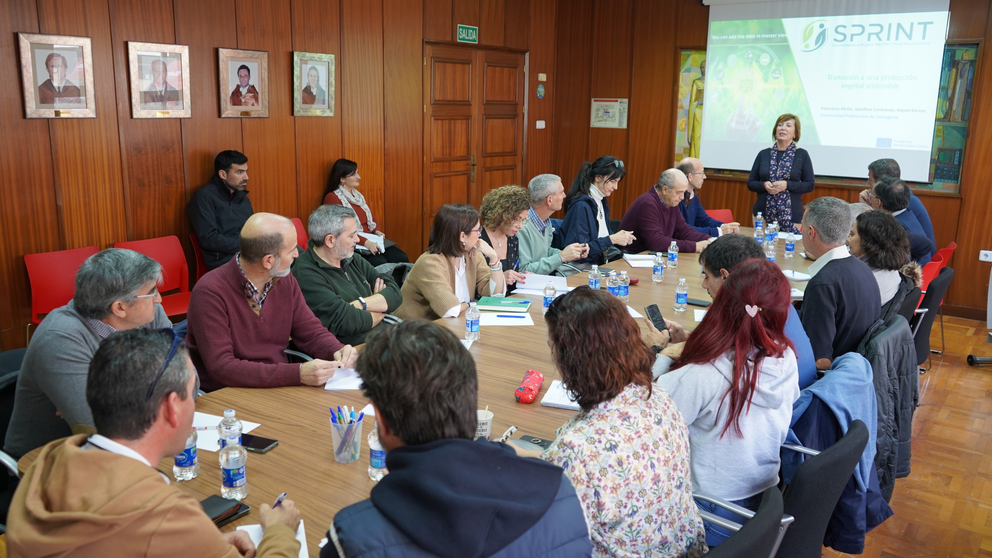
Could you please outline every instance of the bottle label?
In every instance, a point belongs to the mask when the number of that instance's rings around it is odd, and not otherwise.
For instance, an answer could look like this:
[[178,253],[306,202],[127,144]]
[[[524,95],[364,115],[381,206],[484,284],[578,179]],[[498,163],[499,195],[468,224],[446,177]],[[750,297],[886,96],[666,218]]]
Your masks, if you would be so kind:
[[221,438],[219,442],[221,450],[228,445],[233,445],[234,441],[236,440],[237,445],[242,445],[242,439],[240,433],[237,437]]
[[246,467],[243,465],[234,469],[222,468],[222,483],[225,488],[238,488],[246,484]]
[[775,241],[775,237],[774,233],[766,233],[765,237],[765,241],[769,243],[773,242]]
[[555,297],[553,296],[544,296],[543,299],[543,307],[545,308],[549,308],[550,304],[551,304]]
[[474,333],[479,331],[479,319],[466,319],[466,332]]
[[678,257],[678,253],[670,251],[668,254],[668,260],[669,262],[673,262],[677,261]]
[[664,275],[664,267],[665,266],[656,264],[653,268],[653,274],[656,275]]
[[770,252],[766,253],[766,257],[769,261],[774,262],[776,261],[776,255],[774,251],[768,251]]
[[620,295],[619,294],[619,287],[617,286],[608,286],[608,290],[609,294],[616,296]]
[[619,296],[624,297],[629,296],[629,287],[626,285],[621,285],[619,288]]
[[686,293],[681,293],[681,292],[676,294],[676,303],[680,305],[684,305],[687,304],[688,295],[687,291]]
[[175,466],[182,468],[191,467],[197,464],[198,457],[197,456],[197,448],[193,446],[186,449],[182,453],[175,455]]
[[377,468],[381,469],[386,468],[386,452],[383,450],[376,450],[370,448],[370,467]]
[[598,290],[600,287],[600,279],[598,278],[592,279],[594,278],[590,278],[589,281],[589,286],[591,289]]
[[794,242],[786,242],[785,247],[787,252],[788,251],[794,251],[795,247],[795,246]]

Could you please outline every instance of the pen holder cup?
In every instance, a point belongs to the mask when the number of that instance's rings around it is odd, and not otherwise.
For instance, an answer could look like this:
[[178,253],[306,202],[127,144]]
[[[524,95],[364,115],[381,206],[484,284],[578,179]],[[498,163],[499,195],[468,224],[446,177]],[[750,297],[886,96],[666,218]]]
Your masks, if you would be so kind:
[[352,463],[358,460],[361,452],[361,445],[363,426],[363,421],[359,420],[354,422],[345,424],[339,424],[333,421],[330,422],[332,434],[332,441],[335,461],[339,463]]

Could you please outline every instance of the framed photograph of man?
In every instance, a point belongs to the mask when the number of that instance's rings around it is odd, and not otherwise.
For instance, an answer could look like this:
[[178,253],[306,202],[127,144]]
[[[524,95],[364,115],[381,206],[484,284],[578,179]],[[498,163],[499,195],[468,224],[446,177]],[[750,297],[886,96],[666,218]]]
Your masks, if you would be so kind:
[[18,33],[25,113],[25,118],[96,118],[96,113],[93,80],[91,39],[87,37]]
[[128,55],[130,79],[130,93],[133,118],[191,118],[189,59],[189,50],[187,45],[178,45],[134,42],[128,41]]
[[294,116],[334,116],[335,94],[335,55],[303,52],[293,52],[294,92]]
[[268,72],[268,53],[264,51],[243,50],[218,48],[219,85],[221,117],[269,117]]

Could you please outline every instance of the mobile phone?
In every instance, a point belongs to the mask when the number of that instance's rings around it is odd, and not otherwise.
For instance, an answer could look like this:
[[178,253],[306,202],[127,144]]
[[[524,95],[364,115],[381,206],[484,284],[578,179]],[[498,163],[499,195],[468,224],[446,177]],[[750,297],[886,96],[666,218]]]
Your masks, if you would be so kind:
[[222,526],[249,513],[252,508],[248,505],[235,500],[227,499],[217,495],[213,495],[200,502],[205,512],[218,527]]
[[598,269],[601,274],[601,275],[605,276],[609,274],[611,272],[615,270],[612,268],[600,266]]
[[696,306],[705,307],[703,308],[710,306],[711,302],[699,299],[689,298],[687,300],[687,304]]
[[645,307],[645,313],[659,332],[667,329],[667,326],[659,309],[657,304],[652,304]]
[[242,445],[247,451],[255,453],[260,453],[264,454],[279,444],[278,440],[266,438],[249,434],[242,434]]
[[551,445],[553,441],[540,438],[528,435],[524,435],[519,438],[509,438],[508,441],[525,449],[537,450],[542,451],[548,449]]

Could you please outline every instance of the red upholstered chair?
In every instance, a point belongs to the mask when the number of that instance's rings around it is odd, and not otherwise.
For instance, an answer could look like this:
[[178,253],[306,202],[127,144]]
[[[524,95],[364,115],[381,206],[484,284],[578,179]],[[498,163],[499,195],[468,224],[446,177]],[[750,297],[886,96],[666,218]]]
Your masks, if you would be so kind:
[[190,238],[195,257],[196,269],[196,280],[198,281],[208,271],[199,242],[194,233],[190,233]]
[[168,317],[183,315],[187,312],[190,296],[188,266],[181,244],[176,235],[145,240],[114,243],[115,248],[129,249],[143,254],[157,261],[162,267],[162,273],[163,279],[159,289],[162,293],[178,289],[178,293],[162,295],[162,305]]
[[31,288],[32,303],[31,324],[36,326],[40,324],[44,315],[68,303],[73,298],[75,274],[85,260],[99,251],[95,245],[81,248],[44,253],[28,254],[24,256]]
[[307,249],[308,241],[308,237],[302,221],[300,218],[295,217],[290,219],[295,226],[297,233],[297,244],[299,247],[301,253]]
[[734,218],[730,209],[712,209],[710,210],[706,210],[706,214],[710,217],[724,223],[729,223],[734,222]]

